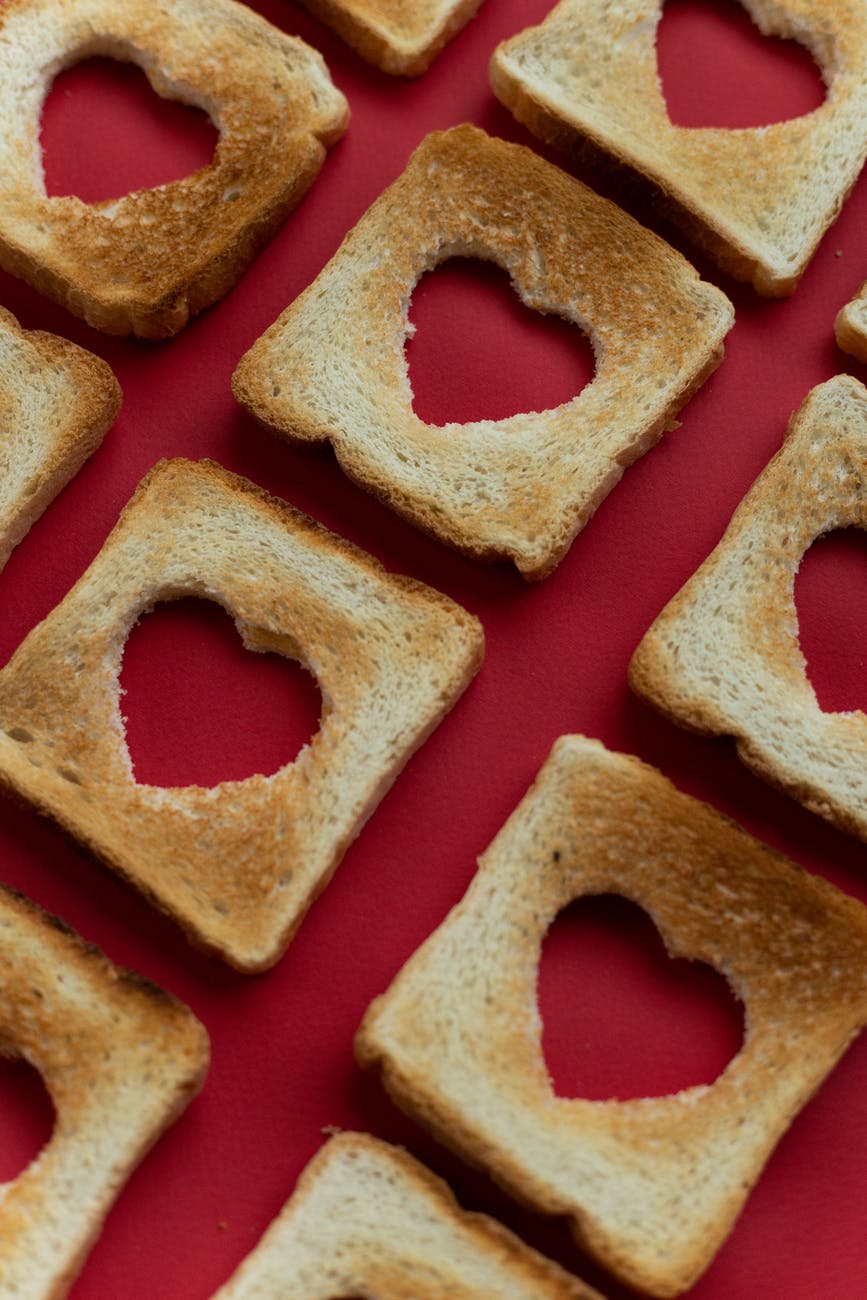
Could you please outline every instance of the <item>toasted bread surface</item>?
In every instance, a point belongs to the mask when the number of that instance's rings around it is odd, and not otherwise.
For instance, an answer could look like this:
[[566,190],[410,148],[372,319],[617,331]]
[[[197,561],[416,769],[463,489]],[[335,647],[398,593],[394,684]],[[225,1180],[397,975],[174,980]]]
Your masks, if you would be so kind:
[[[232,380],[236,397],[256,417],[290,439],[331,440],[344,471],[413,523],[477,559],[511,558],[527,578],[543,578],[556,566],[581,528],[630,464],[656,442],[677,412],[721,359],[723,340],[734,319],[731,304],[678,254],[615,207],[523,147],[492,139],[476,128],[464,126],[429,136],[412,156],[405,172],[368,211],[318,278],[243,357]],[[493,260],[509,273],[520,299],[539,311],[556,313],[590,333],[597,359],[596,378],[574,400],[552,410],[469,424],[428,425],[415,416],[404,351],[412,289],[423,274],[454,255]]]
[[333,28],[366,59],[388,73],[413,77],[423,73],[443,47],[475,14],[483,0],[301,0],[306,8]]
[[490,72],[494,92],[516,117],[542,138],[563,148],[587,146],[649,180],[690,237],[736,278],[750,281],[760,293],[780,297],[793,291],[819,241],[836,216],[867,156],[867,12],[857,0],[743,0],[746,10],[763,33],[797,39],[813,53],[827,85],[827,99],[816,111],[788,121],[747,129],[684,128],[673,125],[667,113],[657,67],[655,41],[663,0],[561,0],[544,22],[500,44],[493,57]]
[[[334,87],[321,56],[296,38],[285,35],[236,0],[167,0],[159,5],[130,0],[6,0],[0,8],[0,76],[6,105],[0,137],[0,264],[95,327],[109,333],[159,338],[176,333],[189,317],[223,296],[309,188],[321,167],[327,149],[344,131],[348,115],[345,99]],[[87,205],[76,197],[46,195],[39,143],[39,116],[51,82],[62,68],[94,55],[139,63],[157,93],[203,108],[221,131],[213,163],[188,177],[112,200]]]
[[123,1184],[149,1148],[200,1090],[210,1054],[205,1030],[187,1009],[147,981],[114,966],[101,952],[79,939],[69,928],[10,890],[0,886],[0,1036],[4,1050],[27,1061],[41,1073],[55,1107],[56,1121],[51,1140],[16,1180],[4,1186],[0,1209],[0,1296],[56,1300],[66,1295]]
[[0,533],[0,567],[49,504],[101,442],[116,416],[122,399],[120,388],[106,362],[62,338],[44,332],[23,330],[12,314],[0,308]]
[[794,581],[802,556],[818,536],[841,527],[867,528],[867,391],[856,379],[842,374],[813,390],[791,421],[784,444],[747,494],[714,552],[659,615],[634,654],[629,670],[632,688],[677,723],[698,732],[734,735],[741,758],[755,771],[843,829],[867,840],[867,717],[860,711],[826,714],[818,704],[799,643]]
[[[607,1268],[641,1291],[660,1296],[677,1295],[699,1277],[728,1233],[771,1149],[867,1019],[867,910],[770,851],[713,810],[680,793],[654,769],[579,736],[559,739],[533,787],[480,861],[480,871],[466,896],[367,1012],[355,1044],[361,1063],[381,1070],[385,1085],[398,1104],[472,1162],[481,1165],[518,1198],[543,1212],[569,1216],[576,1236]],[[579,896],[619,893],[649,912],[671,955],[709,962],[725,976],[746,1010],[743,1047],[715,1082],[654,1099],[591,1101],[555,1096],[543,1060],[536,983],[542,941],[558,912]]]
[[[0,784],[52,816],[178,920],[193,940],[247,971],[261,969],[280,957],[305,912],[329,879],[345,850],[410,756],[455,702],[481,663],[484,641],[479,622],[444,596],[410,579],[387,574],[378,563],[289,507],[212,463],[163,462],[145,479],[92,566],[59,606],[29,635],[0,676]],[[136,783],[125,740],[118,679],[124,644],[131,627],[155,602],[193,594],[217,601],[232,615],[248,649],[281,653],[302,662],[318,679],[324,705],[320,729],[293,762],[267,778],[259,774],[211,787],[163,788]]]
[[842,350],[852,355],[862,362],[867,364],[867,283],[865,283],[854,298],[841,309],[835,320],[835,334],[838,345]]
[[345,1133],[332,1138],[304,1170],[293,1195],[250,1256],[213,1300],[333,1300],[336,1296],[375,1295],[378,1300],[563,1300],[600,1300],[598,1293],[531,1249],[488,1216],[461,1211],[448,1186],[401,1149],[363,1134]]

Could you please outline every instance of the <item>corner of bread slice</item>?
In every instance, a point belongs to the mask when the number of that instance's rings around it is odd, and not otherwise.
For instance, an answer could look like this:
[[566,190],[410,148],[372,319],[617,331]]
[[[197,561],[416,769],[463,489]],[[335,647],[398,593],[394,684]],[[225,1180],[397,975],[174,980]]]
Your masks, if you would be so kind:
[[[210,462],[167,461],[158,465],[141,485],[90,568],[63,601],[25,640],[0,676],[0,785],[50,815],[181,924],[194,942],[248,972],[262,969],[279,959],[306,911],[409,757],[449,711],[481,664],[484,639],[479,621],[443,595],[411,579],[388,574],[377,562],[289,506]],[[118,677],[129,629],[156,603],[187,595],[213,600],[231,614],[248,649],[275,652],[300,663],[316,677],[324,704],[319,729],[295,759],[270,776],[257,775],[216,785],[164,788],[137,782],[126,745]]]
[[205,1030],[187,1009],[150,983],[114,966],[98,949],[86,944],[64,924],[12,891],[0,886],[0,1033],[6,1050],[39,1070],[54,1105],[56,1120],[52,1136],[39,1154],[15,1180],[5,1185],[0,1203],[0,1277],[5,1295],[62,1297],[75,1279],[117,1195],[144,1154],[200,1090],[210,1054]]
[[123,395],[110,367],[98,357],[64,339],[44,332],[23,330],[13,315],[0,307],[0,426],[3,430],[0,451],[0,568],[48,505],[98,447],[118,412]]
[[[726,1237],[777,1141],[867,1020],[867,910],[759,843],[716,811],[680,793],[655,769],[581,736],[559,739],[531,789],[481,859],[478,874],[464,898],[365,1015],[356,1044],[360,1063],[377,1068],[396,1103],[472,1163],[482,1167],[516,1197],[545,1213],[568,1216],[580,1244],[627,1284],[655,1296],[674,1296],[694,1284]],[[709,963],[725,976],[746,1011],[744,1045],[713,1084],[653,1098],[601,1102],[555,1096],[545,1065],[536,990],[542,942],[557,914],[577,898],[618,893],[649,913],[671,955]]]
[[867,283],[864,284],[854,298],[840,310],[835,321],[835,335],[838,346],[861,362],[867,363]]
[[[107,5],[98,0],[15,0],[0,9],[0,75],[12,111],[0,139],[0,265],[93,326],[108,333],[160,338],[175,334],[190,317],[225,294],[313,183],[329,146],[342,134],[349,116],[344,96],[333,86],[321,55],[232,0],[176,0],[157,9],[139,4]],[[186,178],[89,205],[74,196],[46,195],[38,146],[38,122],[45,96],[56,72],[71,61],[98,55],[139,62],[156,93],[204,108],[220,129],[214,161]]]
[[308,10],[331,27],[365,59],[388,74],[417,78],[424,73],[445,45],[466,25],[479,7],[481,0],[436,0],[432,4],[396,6],[389,0],[301,0]]
[[543,22],[501,43],[491,62],[491,83],[497,97],[535,134],[561,148],[589,149],[597,156],[627,167],[655,188],[673,219],[733,277],[751,282],[760,294],[777,297],[790,294],[861,170],[867,150],[867,14],[842,2],[783,0],[772,5],[756,0],[745,7],[764,34],[799,39],[816,59],[828,89],[826,101],[811,113],[772,125],[733,130],[677,127],[670,122],[657,69],[656,36],[663,0],[642,0],[637,6],[605,0],[562,0]]
[[[629,464],[650,448],[722,357],[723,341],[733,321],[731,302],[672,249],[613,205],[530,151],[466,125],[428,136],[412,156],[404,173],[365,214],[322,273],[243,357],[232,380],[235,396],[257,418],[289,439],[329,440],[348,475],[418,527],[478,560],[511,559],[528,579],[547,577]],[[454,255],[488,259],[509,273],[515,292],[530,308],[559,315],[590,335],[598,364],[595,379],[571,400],[553,409],[464,424],[429,425],[416,416],[404,352],[411,294],[421,276]]]
[[217,1293],[213,1300],[248,1300],[278,1293],[282,1300],[327,1300],[348,1294],[411,1296],[413,1300],[490,1300],[601,1300],[598,1293],[534,1251],[489,1217],[461,1211],[448,1186],[403,1150],[363,1134],[345,1132],[327,1141],[302,1174],[291,1199],[235,1274]]
[[758,773],[843,829],[867,840],[867,717],[861,712],[824,712],[818,704],[799,643],[793,581],[803,556],[816,537],[837,529],[867,526],[867,390],[853,377],[841,375],[813,389],[791,422],[784,444],[743,499],[719,545],[652,624],[636,651],[628,674],[636,692],[679,724],[701,732],[734,736],[742,759]]

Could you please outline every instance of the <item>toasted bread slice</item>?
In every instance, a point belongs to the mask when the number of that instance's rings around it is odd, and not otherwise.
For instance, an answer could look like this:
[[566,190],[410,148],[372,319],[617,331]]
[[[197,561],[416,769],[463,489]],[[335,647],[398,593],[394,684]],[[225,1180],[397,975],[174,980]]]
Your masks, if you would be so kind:
[[[278,959],[314,898],[323,889],[347,847],[412,753],[448,711],[482,662],[483,638],[479,622],[450,600],[412,580],[387,574],[378,563],[286,505],[212,463],[163,462],[145,479],[90,569],[57,608],[27,637],[0,676],[0,785],[52,816],[180,922],[193,940],[244,970],[260,970]],[[230,612],[248,648],[298,658],[317,678],[325,704],[320,730],[294,761],[271,776],[168,789],[136,783],[125,741],[118,680],[124,644],[131,626],[156,602],[186,595],[207,596]]]
[[11,313],[0,308],[0,527],[0,570],[38,517],[96,449],[117,415],[123,394],[108,365],[84,349],[49,333],[23,330]]
[[331,1139],[306,1168],[290,1201],[231,1280],[217,1292],[213,1300],[333,1300],[336,1296],[375,1295],[380,1300],[598,1300],[598,1293],[525,1245],[492,1218],[460,1210],[448,1186],[401,1149],[363,1134],[345,1133]]
[[[472,126],[430,135],[414,153],[405,172],[368,211],[318,278],[243,357],[232,382],[237,399],[261,420],[288,438],[332,441],[345,472],[415,524],[476,559],[512,558],[526,578],[542,578],[550,572],[628,465],[656,442],[677,412],[722,358],[722,342],[734,319],[730,301],[700,278],[683,258],[615,207],[525,148],[490,138]],[[510,273],[516,292],[529,307],[563,316],[591,334],[597,360],[596,378],[575,399],[555,409],[493,421],[431,426],[414,415],[404,350],[410,294],[421,276],[451,256],[489,258]]]
[[301,0],[307,9],[330,26],[364,58],[388,73],[412,77],[422,75],[440,51],[474,15],[483,0]]
[[[867,1019],[867,909],[763,847],[710,808],[680,793],[654,769],[581,736],[559,739],[536,782],[481,860],[481,870],[466,896],[368,1011],[355,1042],[361,1064],[378,1067],[397,1104],[522,1200],[547,1213],[569,1216],[580,1243],[628,1284],[658,1296],[673,1296],[692,1284],[725,1238],[777,1140]],[[714,964],[745,1005],[745,1042],[715,1083],[656,1098],[601,1102],[555,1096],[543,1060],[535,983],[545,931],[561,909],[580,896],[620,893],[650,913],[671,954]]]
[[701,733],[734,735],[740,756],[753,770],[841,828],[867,840],[867,717],[861,712],[825,713],[818,704],[799,643],[793,584],[801,559],[813,540],[828,531],[853,526],[867,529],[867,390],[852,377],[841,375],[813,389],[792,420],[784,444],[743,500],[717,548],[656,619],[633,656],[629,673],[632,688],[678,724]]
[[17,1179],[4,1185],[0,1206],[0,1295],[58,1300],[67,1293],[123,1184],[151,1146],[200,1090],[208,1065],[209,1051],[206,1031],[187,1009],[147,981],[115,967],[101,952],[79,939],[64,924],[6,888],[0,886],[0,1039],[4,1053],[23,1058],[41,1073],[56,1111],[55,1127],[49,1142]]
[[821,237],[833,221],[867,157],[867,10],[843,0],[744,0],[745,8],[763,33],[800,40],[814,55],[829,89],[825,103],[809,115],[771,125],[745,129],[681,128],[670,122],[659,81],[655,41],[663,0],[562,0],[542,24],[501,43],[493,57],[490,72],[493,91],[521,122],[543,139],[567,149],[575,145],[630,168],[656,186],[671,216],[726,271],[768,296],[785,296],[794,290]]
[[838,345],[842,350],[852,355],[862,362],[867,364],[867,281],[855,297],[839,311],[835,323],[835,334]]
[[[330,145],[344,132],[348,114],[345,99],[334,87],[321,56],[299,40],[283,34],[236,0],[123,0],[5,0],[0,9],[0,74],[6,107],[0,136],[0,265],[104,332],[158,338],[174,334],[195,314],[225,294],[314,181]],[[157,94],[194,104],[210,113],[221,132],[213,163],[184,179],[105,202],[86,204],[74,196],[46,196],[39,142],[39,118],[52,78],[65,66],[96,55],[140,63]]]

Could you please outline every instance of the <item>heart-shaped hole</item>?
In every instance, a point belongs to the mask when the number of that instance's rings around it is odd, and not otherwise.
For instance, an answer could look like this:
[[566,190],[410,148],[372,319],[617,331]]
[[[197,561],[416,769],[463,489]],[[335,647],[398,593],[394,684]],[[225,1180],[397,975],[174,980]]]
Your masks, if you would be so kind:
[[806,552],[796,577],[795,594],[800,645],[806,660],[808,675],[821,709],[827,712],[842,712],[860,709],[867,714],[867,533],[853,528],[832,532],[817,540]]
[[585,897],[561,911],[545,938],[539,972],[538,1003],[543,1024],[542,1049],[556,1095],[600,1101],[669,1095],[691,1086],[712,1083],[741,1048],[743,1037],[743,1010],[724,977],[704,963],[669,958],[655,925],[642,909],[618,895]]
[[291,761],[318,730],[322,701],[316,681],[300,664],[281,655],[252,653],[245,648],[232,621],[221,607],[211,602],[191,598],[159,605],[134,628],[125,646],[121,676],[127,743],[137,781],[158,786],[213,785],[226,780],[241,780],[255,773],[270,775]]
[[50,196],[75,195],[88,203],[117,198],[139,189],[151,188],[189,175],[212,162],[219,134],[207,114],[200,109],[158,96],[137,65],[106,59],[87,59],[58,74],[45,103],[42,119],[42,144],[46,191]]
[[503,419],[522,412],[540,411],[569,402],[595,375],[595,357],[589,340],[579,327],[555,315],[544,315],[527,307],[516,294],[507,275],[497,264],[455,257],[421,278],[413,294],[410,322],[414,332],[406,347],[414,409],[421,420],[434,425]]
[[802,116],[819,108],[826,98],[826,87],[810,52],[796,41],[764,36],[737,0],[665,0],[657,36],[657,57],[660,80],[670,120],[679,127],[754,128]]
[[50,1096],[39,1073],[25,1061],[17,1058],[0,1057],[0,1184],[12,1181],[35,1159],[51,1137],[55,1122],[55,1112]]

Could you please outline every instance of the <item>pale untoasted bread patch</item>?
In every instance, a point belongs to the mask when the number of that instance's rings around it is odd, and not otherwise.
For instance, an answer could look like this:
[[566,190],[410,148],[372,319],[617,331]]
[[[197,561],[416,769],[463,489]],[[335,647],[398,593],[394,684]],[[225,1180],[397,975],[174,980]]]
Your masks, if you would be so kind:
[[411,76],[421,75],[444,46],[473,16],[483,0],[301,0],[306,8],[333,28],[366,59],[388,73]]

